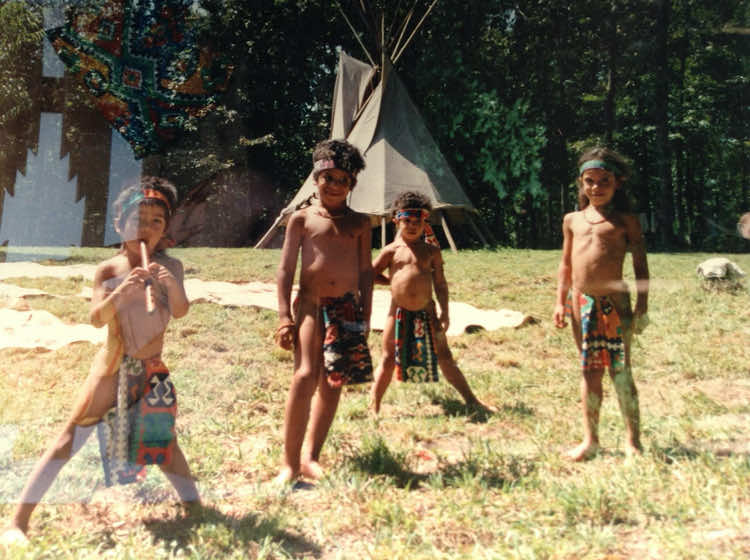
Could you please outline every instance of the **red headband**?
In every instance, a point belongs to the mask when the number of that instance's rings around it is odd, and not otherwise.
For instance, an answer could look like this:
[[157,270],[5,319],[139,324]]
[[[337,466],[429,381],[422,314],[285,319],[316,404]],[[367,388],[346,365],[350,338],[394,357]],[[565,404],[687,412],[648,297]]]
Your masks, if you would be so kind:
[[162,201],[166,205],[168,212],[171,212],[171,206],[168,199],[164,194],[157,190],[148,188],[143,188],[143,194],[144,198],[156,199]]

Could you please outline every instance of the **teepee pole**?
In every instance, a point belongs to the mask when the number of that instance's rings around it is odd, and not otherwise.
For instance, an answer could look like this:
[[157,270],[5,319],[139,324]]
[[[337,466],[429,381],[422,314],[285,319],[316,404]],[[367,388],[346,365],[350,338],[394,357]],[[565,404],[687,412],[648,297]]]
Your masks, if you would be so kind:
[[482,243],[484,247],[488,247],[489,245],[486,239],[474,221],[473,217],[470,213],[466,212],[466,215],[471,226],[473,230]]
[[352,32],[353,32],[354,36],[362,48],[366,55],[372,66],[377,66],[355,29],[343,10],[339,4],[339,10]]
[[381,216],[381,249],[385,247],[386,245],[386,218],[383,216]]
[[270,241],[273,236],[276,232],[280,224],[283,219],[283,211],[276,219],[273,224],[260,240],[256,244],[253,248],[265,248]]
[[451,234],[445,215],[445,211],[440,211],[441,223],[445,234],[451,248],[454,253],[458,252],[455,242]]
[[426,18],[432,10],[438,0],[433,0],[433,2],[417,24],[407,40],[405,42],[398,52],[394,54],[393,60],[394,65],[400,56],[411,41],[416,33],[421,27]]
[[416,0],[415,3],[409,11],[405,17],[399,28],[398,37],[396,41],[391,50],[391,54],[395,54],[399,50],[401,43],[408,28],[408,25],[414,13],[414,9],[416,5]]

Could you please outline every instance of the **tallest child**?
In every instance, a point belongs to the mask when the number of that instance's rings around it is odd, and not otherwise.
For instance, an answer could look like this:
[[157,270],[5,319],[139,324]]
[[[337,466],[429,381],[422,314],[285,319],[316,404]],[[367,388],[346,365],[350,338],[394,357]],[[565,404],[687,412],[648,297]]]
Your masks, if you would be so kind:
[[[277,340],[282,349],[294,350],[294,373],[286,405],[284,433],[284,464],[276,480],[289,483],[300,476],[317,479],[324,475],[319,463],[319,455],[337,408],[343,383],[365,383],[372,379],[372,366],[367,341],[372,302],[371,229],[369,217],[348,208],[347,197],[356,184],[356,176],[365,166],[362,156],[354,146],[342,140],[326,140],[316,146],[313,153],[313,177],[317,190],[317,201],[293,213],[288,223],[277,278],[279,317]],[[302,257],[298,295],[293,305],[291,295],[298,255]],[[301,451],[306,438],[305,455]]]
[[[604,369],[608,367],[626,428],[626,450],[627,454],[640,453],[639,403],[630,365],[630,356],[632,333],[646,323],[649,275],[644,241],[639,220],[631,211],[623,187],[629,176],[628,166],[622,156],[607,148],[595,148],[583,154],[579,160],[578,182],[579,188],[579,211],[566,214],[563,220],[563,248],[558,277],[557,299],[553,318],[557,327],[565,327],[566,299],[569,306],[574,338],[581,356],[582,371],[581,392],[584,432],[583,442],[567,453],[569,458],[578,461],[594,456],[599,448],[598,427]],[[631,309],[629,289],[623,278],[623,268],[627,250],[631,252],[637,296],[634,313]]]

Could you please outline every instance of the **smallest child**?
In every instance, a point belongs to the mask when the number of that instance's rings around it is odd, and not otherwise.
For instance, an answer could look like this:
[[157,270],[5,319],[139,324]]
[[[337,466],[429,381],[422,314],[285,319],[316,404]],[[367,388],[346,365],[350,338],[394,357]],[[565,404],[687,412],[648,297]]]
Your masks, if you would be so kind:
[[[431,210],[431,203],[422,193],[405,190],[393,203],[393,219],[397,227],[396,239],[384,248],[372,264],[376,283],[391,284],[391,302],[383,332],[383,358],[374,375],[375,379],[371,392],[371,405],[374,412],[379,413],[381,402],[396,369],[398,379],[402,381],[427,382],[438,380],[438,365],[446,378],[459,392],[468,406],[489,411],[475,396],[450,352],[445,333],[449,325],[449,295],[440,249],[427,221]],[[439,316],[432,298],[433,287],[440,307]],[[382,273],[386,268],[390,271],[387,277]]]

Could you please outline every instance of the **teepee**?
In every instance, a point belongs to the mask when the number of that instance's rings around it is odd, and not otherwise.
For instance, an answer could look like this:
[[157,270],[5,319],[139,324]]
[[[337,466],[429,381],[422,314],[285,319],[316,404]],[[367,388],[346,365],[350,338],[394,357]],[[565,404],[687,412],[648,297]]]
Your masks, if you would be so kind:
[[[381,224],[381,246],[386,244],[386,227],[390,214],[390,205],[400,192],[410,190],[421,192],[429,198],[433,207],[432,220],[441,225],[450,246],[455,252],[456,246],[449,228],[447,216],[453,224],[469,224],[477,237],[486,245],[485,239],[472,217],[478,213],[461,186],[425,125],[419,111],[410,98],[403,83],[393,69],[391,59],[382,48],[381,66],[370,65],[341,52],[334,90],[332,109],[331,138],[344,138],[358,148],[365,159],[366,167],[358,176],[357,183],[350,196],[349,205],[352,209],[371,215],[374,225]],[[317,191],[311,173],[291,201],[283,210],[269,230],[255,247],[267,247],[276,230],[283,225],[296,207]],[[396,57],[403,51],[404,43],[396,53]]]

